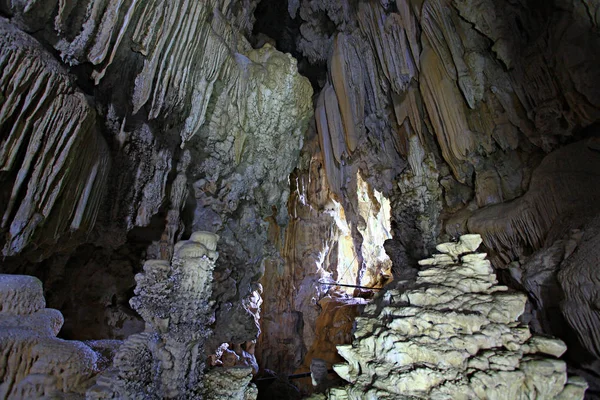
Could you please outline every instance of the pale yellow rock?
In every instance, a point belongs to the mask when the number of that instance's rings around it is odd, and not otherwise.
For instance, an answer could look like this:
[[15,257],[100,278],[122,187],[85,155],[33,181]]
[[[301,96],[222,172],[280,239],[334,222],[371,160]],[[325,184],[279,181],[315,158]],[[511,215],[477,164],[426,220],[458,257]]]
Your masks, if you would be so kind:
[[527,343],[530,347],[529,352],[534,353],[541,353],[554,356],[555,357],[560,357],[564,354],[567,349],[565,343],[559,340],[553,338],[538,336],[534,336]]
[[201,231],[203,232],[195,232],[191,235],[189,240],[195,242],[199,243],[205,246],[208,250],[212,251],[216,251],[217,245],[218,239],[219,241],[219,236],[211,232],[207,232]]
[[[144,266],[144,272],[136,275],[135,295],[130,301],[131,307],[140,314],[146,323],[146,331],[129,337],[119,349],[109,370],[104,373],[87,393],[88,400],[134,398],[157,399],[161,398],[216,399],[255,400],[257,395],[256,387],[250,383],[252,376],[252,367],[213,368],[204,376],[205,364],[204,343],[210,332],[209,327],[213,315],[211,298],[213,286],[213,271],[217,257],[216,246],[218,235],[206,232],[194,232],[189,240],[179,242],[176,246],[172,261],[148,260]],[[206,385],[203,391],[203,381]]]
[[334,370],[350,384],[345,389],[349,399],[401,399],[418,398],[441,399],[465,399],[482,398],[511,400],[521,398],[551,399],[560,396],[574,395],[581,400],[586,386],[567,382],[566,364],[557,358],[566,350],[565,345],[560,340],[533,336],[526,325],[519,324],[518,319],[525,310],[526,296],[497,285],[497,281],[492,269],[484,254],[473,253],[481,243],[479,235],[469,235],[454,243],[441,244],[437,249],[445,253],[445,257],[432,257],[421,264],[424,268],[413,283],[403,283],[402,293],[392,290],[379,296],[384,306],[367,308],[368,312],[358,319],[352,345],[338,346],[338,352],[348,363],[334,366]]
[[21,315],[33,313],[44,308],[46,304],[43,294],[42,282],[38,279],[30,276],[10,275],[0,274],[0,312],[15,315]]
[[0,311],[0,356],[3,360],[0,372],[0,397],[9,399],[64,398],[71,396],[81,396],[91,386],[98,371],[99,355],[83,342],[62,340],[56,337],[64,322],[62,314],[58,310],[43,308],[45,304],[41,283],[37,278],[17,275],[0,275],[0,303],[3,307]]
[[436,246],[436,249],[442,253],[448,254],[452,257],[457,257],[465,253],[471,253],[476,251],[483,241],[480,235],[476,234],[471,234],[469,235],[464,235],[460,237],[458,243],[446,243]]

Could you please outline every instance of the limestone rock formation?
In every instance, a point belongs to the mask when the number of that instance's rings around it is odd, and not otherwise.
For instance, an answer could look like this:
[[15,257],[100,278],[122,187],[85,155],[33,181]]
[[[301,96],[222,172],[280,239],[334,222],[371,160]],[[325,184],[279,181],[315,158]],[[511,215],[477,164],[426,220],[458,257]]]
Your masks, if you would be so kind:
[[[300,0],[290,10],[300,21],[298,50],[314,63],[328,63],[327,82],[323,83],[315,114],[330,187],[340,197],[352,221],[352,186],[357,167],[372,185],[392,200],[395,226],[393,245],[398,264],[412,264],[431,250],[444,228],[447,234],[481,233],[487,245],[496,250],[488,233],[481,229],[481,224],[493,224],[497,210],[486,214],[478,225],[456,228],[456,220],[445,218],[461,211],[465,213],[518,198],[527,191],[532,173],[542,156],[562,146],[600,117],[600,99],[592,88],[600,73],[597,56],[600,40],[596,30],[596,17],[582,1],[563,1],[536,6],[510,1],[405,0],[370,2]],[[520,231],[537,232],[539,223],[530,221]],[[518,235],[515,229],[502,226],[497,235]],[[507,263],[492,257],[493,264]]]
[[101,370],[101,356],[89,346],[80,341],[66,341],[56,337],[63,323],[63,317],[58,310],[46,308],[41,282],[36,278],[29,276],[0,274],[0,349],[2,360],[0,367],[0,399],[11,399],[82,398],[86,391],[94,382],[96,376]]
[[[330,1],[288,0],[286,29],[271,29],[276,45],[288,44],[288,34],[296,34],[296,50],[314,86],[321,90],[315,100],[315,126],[307,133],[318,137],[318,145],[304,148],[312,163],[301,172],[317,180],[324,174],[327,190],[317,189],[320,197],[328,197],[342,206],[356,252],[358,269],[366,267],[360,256],[366,239],[357,191],[360,177],[391,201],[391,237],[384,246],[394,265],[394,278],[407,279],[415,274],[417,260],[429,254],[435,243],[469,233],[481,234],[492,265],[500,270],[499,278],[504,284],[520,287],[507,270],[516,264],[526,277],[529,257],[540,249],[545,249],[598,214],[598,126],[593,124],[600,118],[600,101],[596,88],[600,73],[597,7],[588,2],[566,0],[546,2],[428,0],[362,1]],[[304,253],[305,242],[319,247],[323,262],[318,264],[325,272],[337,268],[330,261],[342,242],[330,243],[331,233],[315,229],[312,220],[303,215],[303,224],[311,224],[315,236],[306,241],[300,236],[289,236]],[[282,305],[288,321],[314,321],[318,307],[290,307],[303,315],[293,314]],[[592,377],[598,370],[596,353],[584,345],[578,357]],[[539,316],[548,319],[560,314],[558,297]],[[591,311],[584,317],[571,308],[577,326],[594,325]],[[593,307],[592,294],[577,295],[583,311]],[[327,218],[331,207],[311,205],[317,217]],[[303,327],[307,344],[315,339],[310,328]],[[566,341],[574,332],[561,331],[560,337]],[[536,297],[536,282],[531,283],[531,298]],[[541,324],[549,335],[549,320]],[[288,260],[281,268],[287,272],[291,265]],[[277,1],[262,0],[275,8]],[[561,274],[565,282],[576,280]],[[302,289],[296,289],[293,296],[300,296]],[[287,282],[301,282],[287,277]]]
[[[262,261],[273,252],[267,240],[267,218],[273,216],[282,225],[287,222],[288,177],[297,163],[305,129],[312,114],[312,87],[298,72],[296,60],[268,45],[254,50],[249,41],[257,0],[227,1],[103,1],[63,2],[46,1],[0,2],[0,12],[11,20],[3,20],[2,62],[3,70],[0,103],[4,117],[0,120],[11,159],[24,164],[7,166],[0,179],[14,192],[0,195],[0,210],[4,216],[1,231],[8,239],[5,254],[12,256],[7,264],[10,272],[45,271],[52,295],[48,299],[69,313],[68,335],[88,337],[95,332],[118,338],[137,330],[138,325],[125,300],[139,262],[147,258],[170,259],[176,242],[187,232],[205,230],[219,233],[224,254],[217,266],[218,289],[213,292],[217,312],[230,318],[218,318],[213,349],[226,342],[242,343],[256,339],[258,312],[254,307]],[[60,285],[84,287],[88,274],[70,273],[81,260],[103,276],[101,291],[114,294],[106,297],[84,295],[85,303],[61,294]],[[30,129],[39,129],[26,150],[24,140]],[[83,319],[80,307],[95,310]],[[44,85],[51,72],[56,87]],[[98,260],[110,265],[98,270]],[[36,125],[38,119],[49,126]],[[35,60],[36,68],[26,67]]]
[[569,229],[576,228],[578,223],[596,215],[600,212],[600,190],[596,184],[600,178],[600,152],[593,150],[586,139],[566,146],[546,156],[533,173],[528,191],[525,195],[513,201],[484,208],[470,214],[459,215],[451,219],[448,228],[454,235],[466,231],[481,234],[487,247],[494,250],[496,264],[505,265],[520,258],[529,249],[541,249],[545,242],[563,234]]
[[594,377],[598,367],[598,346],[596,334],[600,320],[595,310],[598,276],[596,265],[599,258],[600,250],[598,242],[600,230],[600,219],[596,217],[583,224],[582,229],[574,229],[544,248],[532,254],[521,263],[515,262],[510,265],[511,276],[529,295],[531,303],[529,310],[529,325],[537,332],[542,332],[565,338],[568,348],[564,358],[571,363],[571,369],[586,378],[594,392],[599,389],[598,384]]
[[[214,266],[218,256],[216,249],[218,236],[208,232],[195,232],[189,240],[177,242],[172,262],[161,260],[147,260],[144,266],[144,272],[136,276],[137,286],[130,304],[146,321],[146,332],[133,335],[125,341],[115,356],[113,367],[98,379],[97,385],[87,392],[87,399],[132,398],[159,399],[163,398],[202,399],[203,387],[202,377],[205,366],[204,342],[210,333],[208,326],[213,319],[211,298]],[[210,380],[217,390],[220,375],[235,381],[228,383],[242,393],[236,398],[251,399],[251,395],[244,397],[246,392],[253,393],[245,389],[251,377],[251,369],[238,369],[225,373],[214,372]],[[238,386],[244,382],[244,389]]]
[[[35,275],[43,281],[49,306],[60,309],[66,319],[61,336],[85,340],[131,338],[119,353],[113,372],[103,376],[94,396],[118,396],[117,392],[161,396],[200,396],[199,369],[208,355],[215,367],[204,380],[224,397],[254,395],[231,382],[247,382],[247,370],[271,369],[280,375],[307,370],[313,357],[335,362],[334,345],[347,341],[357,307],[391,279],[412,280],[419,270],[418,261],[432,252],[437,243],[469,233],[479,233],[501,284],[528,291],[530,302],[524,317],[536,332],[553,334],[568,342],[568,366],[591,381],[588,396],[600,395],[600,361],[594,245],[599,201],[600,142],[596,122],[600,120],[600,6],[589,0],[0,0],[0,224],[1,272]],[[212,270],[212,295],[202,292],[201,309],[185,309],[173,283],[190,253],[175,244],[196,230],[219,234],[219,258],[203,266]],[[115,342],[89,345],[104,355],[98,365],[108,363]],[[176,315],[202,314],[194,324],[171,319],[171,307]],[[129,306],[137,275],[147,259],[135,299]],[[339,287],[335,282],[364,288]]]
[[108,173],[109,159],[107,145],[96,129],[96,113],[65,68],[58,62],[34,39],[10,24],[8,20],[0,17],[0,64],[3,68],[0,83],[0,181],[6,189],[0,201],[2,243],[4,256],[12,256],[36,246],[41,254],[57,250],[51,247],[58,245],[65,247],[61,240],[74,233],[85,234],[93,228],[100,207]]
[[485,254],[475,252],[483,240],[477,235],[465,235],[456,243],[448,243],[437,246],[440,253],[419,262],[422,268],[415,283],[406,282],[397,289],[387,291],[374,303],[366,307],[364,315],[359,317],[352,345],[338,346],[339,353],[347,360],[347,364],[338,364],[333,369],[350,384],[347,388],[334,390],[330,398],[366,399],[431,398],[490,398],[509,399],[526,398],[549,399],[582,399],[587,386],[583,379],[576,377],[567,378],[565,362],[558,359],[567,348],[562,341],[548,337],[532,336],[527,326],[518,321],[525,308],[526,296],[499,285]]
[[251,368],[245,367],[225,367],[212,369],[204,376],[205,388],[205,394],[204,399],[209,400],[231,399],[232,400],[256,400],[258,394],[256,387],[249,382],[252,379]]

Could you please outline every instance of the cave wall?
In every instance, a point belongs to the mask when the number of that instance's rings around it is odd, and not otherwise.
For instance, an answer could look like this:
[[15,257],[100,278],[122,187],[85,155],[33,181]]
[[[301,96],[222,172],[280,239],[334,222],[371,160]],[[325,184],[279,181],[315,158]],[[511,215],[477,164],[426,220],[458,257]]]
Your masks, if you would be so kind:
[[[354,185],[353,169],[358,168],[376,188],[394,200],[395,239],[402,250],[400,261],[411,263],[433,245],[440,234],[459,235],[469,230],[483,234],[488,247],[507,256],[503,261],[514,258],[507,249],[498,249],[499,233],[494,235],[492,226],[484,226],[468,219],[479,210],[519,198],[528,190],[533,172],[545,155],[587,134],[582,129],[598,119],[599,101],[594,83],[598,77],[596,50],[600,42],[595,30],[597,22],[593,6],[581,1],[550,2],[410,1],[335,2],[300,1],[291,6],[302,22],[298,50],[315,63],[327,63],[328,75],[316,105],[316,120],[329,182],[333,192],[348,201],[344,205],[348,214],[352,214],[356,203],[350,188]],[[516,237],[511,246],[539,247],[540,243],[527,243]],[[523,222],[540,237],[549,229],[533,227],[531,222]],[[323,18],[336,28],[324,32]],[[511,236],[520,234],[502,227],[497,230]]]
[[[469,233],[479,233],[502,282],[530,293],[530,311],[525,314],[537,332],[559,336],[575,349],[566,354],[572,367],[597,370],[594,344],[582,337],[597,337],[596,318],[590,311],[580,318],[573,305],[593,309],[595,288],[561,272],[578,243],[569,238],[573,231],[593,229],[588,221],[598,214],[597,120],[600,115],[598,92],[598,6],[588,1],[517,2],[507,1],[323,1],[288,1],[288,16],[262,28],[274,35],[273,42],[288,44],[289,32],[297,32],[295,52],[318,94],[315,99],[315,126],[309,128],[308,136],[317,135],[318,145],[304,148],[311,162],[301,166],[305,175],[317,176],[314,171],[323,168],[329,194],[312,208],[325,219],[330,211],[322,204],[340,202],[351,231],[360,269],[366,267],[362,255],[364,222],[357,193],[360,177],[391,201],[392,239],[384,243],[397,280],[414,278],[417,260],[431,253],[436,242]],[[339,250],[328,231],[321,230],[321,239],[293,237],[295,249],[318,245],[326,255],[324,269],[333,274],[337,266],[330,261]],[[571,243],[569,252],[562,251],[560,262],[549,263],[543,252],[558,241]],[[584,260],[586,282],[595,282],[594,255]],[[313,328],[318,324],[311,309],[295,308]],[[326,74],[312,74],[315,68],[326,70]],[[529,268],[528,283],[520,281]],[[541,296],[551,302],[535,302]],[[597,391],[595,382],[589,392]],[[286,23],[286,29],[274,28]]]
[[274,251],[267,241],[268,218],[273,217],[278,225],[287,223],[288,177],[297,163],[306,126],[312,114],[312,85],[298,74],[296,60],[267,45],[254,50],[246,38],[251,32],[256,1],[167,2],[113,1],[59,2],[51,1],[1,2],[2,22],[2,178],[2,241],[5,272],[31,273],[44,279],[49,304],[64,311],[67,321],[65,335],[77,339],[123,338],[144,328],[127,303],[135,285],[133,278],[145,259],[171,259],[175,242],[196,229],[219,232],[222,255],[215,271],[214,312],[228,318],[217,318],[210,347],[214,350],[222,343],[252,341],[258,334],[256,301],[263,258]]

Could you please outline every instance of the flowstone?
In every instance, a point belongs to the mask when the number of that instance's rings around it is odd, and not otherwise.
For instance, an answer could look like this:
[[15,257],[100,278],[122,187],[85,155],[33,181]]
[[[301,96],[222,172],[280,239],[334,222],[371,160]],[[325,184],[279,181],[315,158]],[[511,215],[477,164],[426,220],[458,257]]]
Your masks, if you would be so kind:
[[[101,368],[99,354],[87,344],[79,341],[67,341],[56,337],[64,322],[62,314],[57,310],[45,308],[42,284],[37,278],[29,276],[0,274],[0,399],[19,399],[80,398],[93,383],[94,378]],[[95,346],[107,346],[109,341],[98,341]]]
[[560,340],[547,337],[533,336],[527,326],[517,320],[525,310],[526,296],[499,285],[486,254],[474,253],[482,241],[479,235],[465,235],[456,243],[441,244],[437,248],[441,253],[420,262],[423,267],[414,283],[401,282],[399,289],[387,291],[375,302],[366,307],[364,315],[358,319],[352,345],[337,346],[339,353],[349,363],[334,365],[337,374],[351,384],[347,388],[330,390],[328,399],[402,399],[417,398],[440,399],[582,399],[588,384],[580,377],[567,377],[566,364],[558,359],[566,350],[565,344]]
[[[136,275],[135,297],[129,303],[142,317],[146,323],[145,332],[131,336],[122,346],[115,357],[112,368],[99,378],[96,385],[86,393],[89,399],[203,399],[203,374],[205,363],[204,342],[211,332],[207,327],[214,322],[211,297],[212,291],[213,270],[218,256],[216,249],[218,235],[206,232],[195,232],[188,240],[179,242],[175,245],[172,263],[164,260],[147,260],[144,266],[144,272]],[[243,383],[247,386],[251,378],[251,370],[241,371],[234,375],[239,382],[248,377]],[[238,397],[247,400],[253,397]],[[239,392],[245,394],[245,389]]]

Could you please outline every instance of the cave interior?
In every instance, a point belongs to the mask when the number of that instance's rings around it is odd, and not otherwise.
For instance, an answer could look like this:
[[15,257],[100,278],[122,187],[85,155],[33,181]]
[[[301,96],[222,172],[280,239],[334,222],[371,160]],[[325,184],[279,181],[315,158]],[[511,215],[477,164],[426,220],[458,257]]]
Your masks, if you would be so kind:
[[583,0],[0,0],[0,399],[338,399],[600,399],[600,1]]

